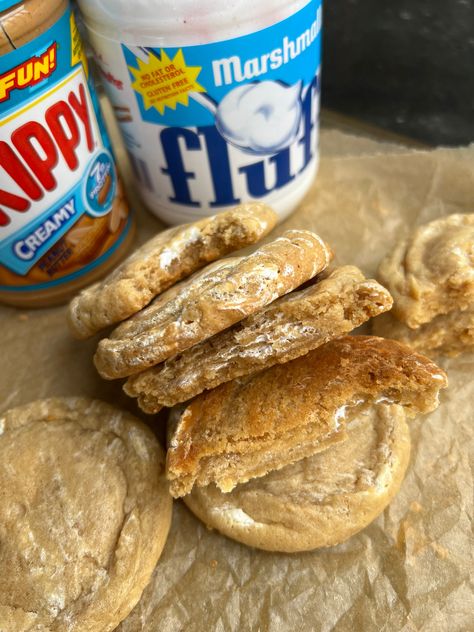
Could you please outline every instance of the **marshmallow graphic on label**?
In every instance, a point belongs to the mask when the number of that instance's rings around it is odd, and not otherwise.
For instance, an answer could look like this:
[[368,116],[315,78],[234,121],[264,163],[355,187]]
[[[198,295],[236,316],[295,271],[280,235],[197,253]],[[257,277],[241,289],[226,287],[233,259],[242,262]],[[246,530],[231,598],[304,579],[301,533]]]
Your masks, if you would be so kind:
[[[188,96],[205,108],[215,117],[216,128],[224,139],[231,144],[245,151],[258,154],[274,154],[290,146],[295,139],[298,132],[302,115],[302,105],[301,101],[302,81],[289,85],[276,81],[266,80],[236,87],[223,97],[221,102],[217,103],[207,93],[189,92]],[[144,61],[148,61],[151,55],[161,58],[155,51],[142,47],[130,47],[131,52]]]
[[273,81],[264,81],[237,87],[226,95],[219,104],[215,116],[216,126],[221,135],[230,143],[240,148],[254,153],[265,154],[275,153],[284,149],[290,145],[297,135],[302,113],[301,101],[300,97],[302,82],[289,86]]

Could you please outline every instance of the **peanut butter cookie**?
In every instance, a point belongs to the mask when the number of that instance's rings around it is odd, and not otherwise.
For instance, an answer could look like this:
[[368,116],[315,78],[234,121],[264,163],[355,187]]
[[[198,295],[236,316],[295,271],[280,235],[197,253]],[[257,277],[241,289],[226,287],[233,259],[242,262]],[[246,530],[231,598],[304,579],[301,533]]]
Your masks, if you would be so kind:
[[162,552],[170,525],[172,504],[164,474],[164,454],[151,431],[129,414],[101,402],[79,398],[44,399],[9,411],[0,417],[0,540],[0,631],[11,632],[26,630],[104,632],[114,629],[128,614],[138,601]]
[[167,474],[172,495],[178,497],[189,493],[195,484],[200,487],[214,483],[224,492],[229,492],[237,485],[310,456],[345,438],[345,419],[353,407],[362,403],[386,402],[403,405],[408,416],[429,412],[438,406],[438,391],[447,385],[446,374],[429,360],[397,342],[369,336],[347,336],[330,342],[287,364],[274,366],[255,375],[237,379],[200,395],[184,407],[175,424],[170,424],[167,460]]
[[244,258],[222,260],[211,265],[188,280],[171,288],[156,299],[152,304],[123,323],[113,331],[110,337],[100,341],[94,360],[101,377],[110,379],[128,376],[155,365],[229,327],[310,279],[326,268],[332,255],[330,250],[318,236],[308,231],[292,230]]
[[396,319],[389,312],[375,319],[372,324],[372,332],[376,335],[398,340],[429,356],[442,355],[454,357],[462,353],[474,350],[474,310],[460,312],[456,311],[438,316],[431,321],[421,326],[415,330],[411,329]]
[[190,509],[210,528],[215,528],[225,535],[247,545],[271,551],[294,552],[335,545],[344,541],[364,528],[382,512],[400,488],[408,464],[410,451],[410,435],[402,406],[377,404],[363,410],[354,411],[352,418],[347,423],[347,440],[336,444],[324,451],[239,486],[230,493],[224,494],[213,485],[195,488],[184,500]]
[[392,300],[387,290],[373,280],[367,280],[357,267],[345,266],[335,270],[327,277],[303,290],[293,292],[275,301],[259,312],[248,317],[232,327],[167,360],[162,364],[130,377],[123,388],[130,397],[137,397],[140,408],[148,413],[156,413],[164,406],[171,406],[189,399],[204,391],[236,378],[297,358],[333,339],[348,333],[372,317],[391,308]]
[[122,321],[139,311],[155,297],[175,283],[207,264],[229,253],[255,243],[271,231],[277,221],[277,215],[268,206],[257,204],[247,204],[230,211],[189,224],[169,229],[160,233],[144,244],[102,281],[87,288],[73,299],[69,307],[68,319],[71,331],[77,338],[87,338],[104,328]]
[[410,328],[415,329],[440,315],[472,309],[474,302],[474,214],[454,214],[431,222],[416,229],[412,236],[401,241],[390,255],[383,260],[379,268],[378,277],[382,284],[390,291],[394,300],[393,315]]

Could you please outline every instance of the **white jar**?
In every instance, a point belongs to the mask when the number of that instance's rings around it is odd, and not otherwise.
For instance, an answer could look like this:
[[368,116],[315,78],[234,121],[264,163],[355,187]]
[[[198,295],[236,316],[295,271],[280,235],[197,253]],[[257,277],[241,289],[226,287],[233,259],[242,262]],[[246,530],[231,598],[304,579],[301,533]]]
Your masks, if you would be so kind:
[[309,187],[317,169],[317,148],[320,74],[321,0],[230,0],[226,3],[206,0],[79,0],[99,67],[121,129],[133,166],[139,190],[147,206],[166,223],[177,224],[228,209],[239,203],[255,200],[269,204],[284,218],[295,208]]

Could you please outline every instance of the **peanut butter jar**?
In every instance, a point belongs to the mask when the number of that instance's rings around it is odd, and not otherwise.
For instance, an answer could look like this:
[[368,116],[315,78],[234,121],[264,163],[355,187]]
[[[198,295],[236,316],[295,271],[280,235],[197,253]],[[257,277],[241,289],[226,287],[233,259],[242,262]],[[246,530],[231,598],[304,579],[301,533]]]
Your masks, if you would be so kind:
[[41,307],[65,302],[81,288],[97,279],[114,266],[124,255],[133,237],[133,221],[117,171],[110,142],[102,119],[84,51],[69,2],[65,0],[0,0],[0,301],[21,307]]

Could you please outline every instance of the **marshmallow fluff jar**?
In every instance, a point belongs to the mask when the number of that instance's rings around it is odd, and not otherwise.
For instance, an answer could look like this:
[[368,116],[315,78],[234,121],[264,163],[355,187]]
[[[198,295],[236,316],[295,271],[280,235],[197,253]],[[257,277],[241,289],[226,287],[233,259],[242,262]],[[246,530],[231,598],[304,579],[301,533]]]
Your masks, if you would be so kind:
[[207,0],[79,0],[101,75],[120,127],[131,161],[138,189],[146,205],[167,224],[178,224],[229,209],[242,202],[257,201],[272,205],[282,220],[294,210],[308,189],[315,175],[318,162],[318,125],[320,84],[321,0],[231,0],[225,3]]

